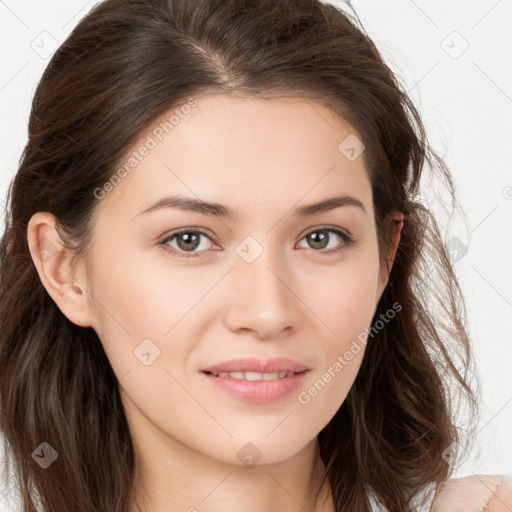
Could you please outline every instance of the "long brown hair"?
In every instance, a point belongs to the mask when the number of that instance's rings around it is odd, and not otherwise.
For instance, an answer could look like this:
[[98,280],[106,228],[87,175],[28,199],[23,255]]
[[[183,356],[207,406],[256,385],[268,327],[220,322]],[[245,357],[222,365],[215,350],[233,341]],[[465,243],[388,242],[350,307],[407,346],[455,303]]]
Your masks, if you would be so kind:
[[[0,249],[0,371],[1,427],[7,464],[12,466],[25,512],[41,507],[44,512],[128,512],[133,505],[136,459],[115,376],[95,330],[74,325],[62,314],[40,281],[27,242],[27,224],[39,210],[54,214],[64,246],[80,259],[88,254],[98,201],[94,191],[104,186],[139,135],[161,114],[205,93],[286,94],[320,102],[344,118],[358,131],[365,146],[364,159],[371,182],[381,262],[384,266],[392,235],[384,221],[393,208],[404,213],[405,220],[392,271],[374,317],[374,322],[397,303],[403,308],[388,326],[369,338],[360,371],[344,403],[317,437],[336,511],[369,511],[373,500],[392,512],[413,511],[415,502],[452,474],[450,459],[464,443],[457,420],[461,401],[469,405],[467,418],[475,418],[477,395],[472,386],[473,360],[465,323],[465,304],[434,214],[419,200],[421,175],[440,176],[456,208],[456,197],[449,169],[428,143],[420,115],[356,18],[333,5],[311,0],[106,0],[94,8],[78,25],[53,56],[35,92],[29,122],[28,141],[7,195],[7,216]],[[32,454],[46,442],[59,454],[56,462],[44,470]]]

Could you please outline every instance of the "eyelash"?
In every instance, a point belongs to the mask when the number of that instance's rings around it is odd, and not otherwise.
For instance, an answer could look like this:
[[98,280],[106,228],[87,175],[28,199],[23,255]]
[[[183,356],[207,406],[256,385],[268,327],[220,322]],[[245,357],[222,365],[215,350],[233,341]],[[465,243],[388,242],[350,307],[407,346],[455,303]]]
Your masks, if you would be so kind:
[[[173,239],[181,234],[186,233],[202,234],[212,241],[214,242],[206,232],[200,229],[190,228],[185,228],[174,232],[164,238],[159,244],[165,250],[170,253],[179,257],[187,258],[200,257],[205,250],[194,254],[186,254],[173,248],[170,248],[167,244]],[[337,253],[355,242],[353,238],[338,228],[325,226],[323,227],[317,228],[305,234],[301,240],[311,234],[320,231],[333,232],[341,237],[344,242],[341,247],[327,250],[319,250],[311,249],[314,251],[326,255]]]

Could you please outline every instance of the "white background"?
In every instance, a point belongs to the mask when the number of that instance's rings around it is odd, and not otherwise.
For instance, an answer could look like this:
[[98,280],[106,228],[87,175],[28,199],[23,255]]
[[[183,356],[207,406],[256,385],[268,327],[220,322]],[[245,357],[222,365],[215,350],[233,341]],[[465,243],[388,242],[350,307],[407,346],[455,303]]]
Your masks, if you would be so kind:
[[[459,198],[468,220],[468,230],[444,225],[443,230],[447,240],[456,235],[467,247],[467,253],[456,264],[456,270],[466,297],[469,327],[482,384],[483,399],[481,423],[474,450],[454,475],[485,474],[512,474],[512,337],[509,329],[512,316],[512,235],[512,130],[510,120],[512,112],[512,0],[451,1],[431,0],[407,0],[373,1],[354,0],[353,5],[363,25],[389,64],[401,78],[423,117],[432,146],[447,162],[455,179]],[[38,81],[53,52],[96,1],[72,0],[0,0],[0,152],[0,184],[3,204],[8,184],[14,175],[26,138],[31,99]],[[0,501],[0,510],[7,510],[6,505]]]

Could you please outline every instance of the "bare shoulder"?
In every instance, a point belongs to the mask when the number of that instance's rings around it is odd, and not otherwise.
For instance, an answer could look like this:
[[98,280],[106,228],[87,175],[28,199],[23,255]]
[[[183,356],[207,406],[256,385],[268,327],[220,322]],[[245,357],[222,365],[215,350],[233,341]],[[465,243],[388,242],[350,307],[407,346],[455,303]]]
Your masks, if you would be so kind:
[[512,475],[508,476],[494,475],[472,475],[464,477],[449,479],[441,485],[437,491],[431,507],[430,512],[512,512]]

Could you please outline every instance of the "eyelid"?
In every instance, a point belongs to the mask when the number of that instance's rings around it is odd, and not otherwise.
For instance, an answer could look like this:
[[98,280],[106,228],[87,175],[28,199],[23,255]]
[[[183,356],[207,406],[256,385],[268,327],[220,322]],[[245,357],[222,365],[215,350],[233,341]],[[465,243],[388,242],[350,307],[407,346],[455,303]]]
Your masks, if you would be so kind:
[[308,228],[304,233],[300,235],[300,239],[301,239],[311,233],[317,231],[324,230],[328,231],[329,230],[339,231],[343,233],[350,238],[350,239],[355,240],[355,238],[351,231],[347,230],[349,229],[338,227],[340,226],[326,224],[322,224],[320,225],[312,228]]
[[191,227],[180,228],[171,231],[161,237],[163,241],[181,233],[194,232],[200,233],[212,239],[212,241],[216,241],[216,237],[210,231],[205,228],[191,226]]

